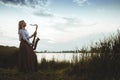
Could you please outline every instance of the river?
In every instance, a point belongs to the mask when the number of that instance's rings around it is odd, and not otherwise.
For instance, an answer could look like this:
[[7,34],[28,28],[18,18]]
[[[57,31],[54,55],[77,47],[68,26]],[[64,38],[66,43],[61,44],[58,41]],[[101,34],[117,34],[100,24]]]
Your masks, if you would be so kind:
[[41,62],[41,59],[44,58],[49,61],[54,59],[56,61],[67,61],[71,62],[74,58],[75,57],[77,57],[79,59],[81,57],[81,53],[36,53],[38,61],[39,62]]

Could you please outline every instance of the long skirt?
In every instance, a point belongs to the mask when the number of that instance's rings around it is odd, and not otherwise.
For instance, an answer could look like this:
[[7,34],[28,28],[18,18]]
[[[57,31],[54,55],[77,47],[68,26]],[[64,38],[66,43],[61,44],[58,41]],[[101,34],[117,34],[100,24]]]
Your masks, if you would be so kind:
[[33,52],[33,48],[28,44],[26,44],[28,43],[22,40],[20,43],[20,47],[19,48],[20,50],[18,56],[18,68],[20,72],[36,72],[38,70],[38,66],[37,57],[34,51]]

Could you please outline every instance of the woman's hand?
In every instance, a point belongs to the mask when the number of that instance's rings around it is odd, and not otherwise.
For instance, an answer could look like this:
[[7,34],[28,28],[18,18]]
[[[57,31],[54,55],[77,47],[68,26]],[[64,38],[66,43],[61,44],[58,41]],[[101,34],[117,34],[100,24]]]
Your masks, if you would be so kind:
[[36,30],[28,39],[29,39],[37,35],[37,34]]

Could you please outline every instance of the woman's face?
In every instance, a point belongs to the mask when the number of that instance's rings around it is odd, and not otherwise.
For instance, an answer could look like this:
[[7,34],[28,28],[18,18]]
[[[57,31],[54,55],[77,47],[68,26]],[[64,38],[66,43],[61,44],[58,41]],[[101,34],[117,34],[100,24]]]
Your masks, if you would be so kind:
[[24,21],[22,25],[24,27],[26,27],[26,23]]

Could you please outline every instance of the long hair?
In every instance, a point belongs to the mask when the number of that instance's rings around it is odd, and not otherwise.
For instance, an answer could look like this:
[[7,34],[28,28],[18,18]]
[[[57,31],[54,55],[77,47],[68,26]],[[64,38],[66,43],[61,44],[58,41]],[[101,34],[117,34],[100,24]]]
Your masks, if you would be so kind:
[[24,22],[25,24],[24,20],[20,20],[22,21],[19,21],[18,26],[18,35],[20,30],[21,28],[22,30],[23,24]]

